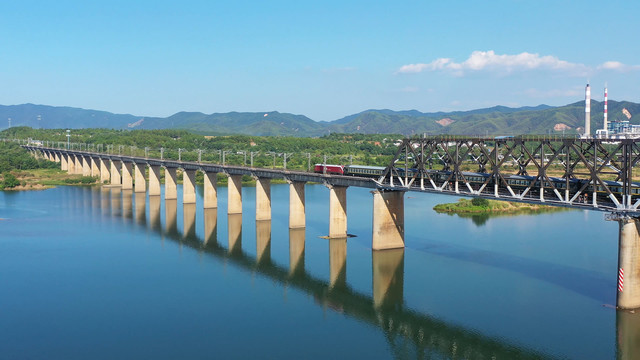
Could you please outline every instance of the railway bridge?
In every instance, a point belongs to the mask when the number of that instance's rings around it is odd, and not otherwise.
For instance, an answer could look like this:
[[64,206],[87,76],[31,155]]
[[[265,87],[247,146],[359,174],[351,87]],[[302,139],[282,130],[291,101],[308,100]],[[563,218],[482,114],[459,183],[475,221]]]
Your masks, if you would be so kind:
[[[440,136],[404,139],[399,145],[396,153],[386,167],[369,167],[367,176],[349,176],[349,166],[343,175],[171,160],[31,145],[23,146],[35,154],[60,163],[61,169],[76,174],[99,177],[101,183],[138,193],[148,192],[149,197],[161,197],[161,168],[164,169],[164,201],[177,199],[177,170],[182,170],[182,204],[196,204],[195,175],[198,170],[204,174],[204,209],[217,208],[217,174],[228,175],[228,215],[242,213],[242,176],[249,175],[256,180],[256,221],[271,220],[271,179],[285,179],[290,185],[289,214],[289,228],[305,228],[305,183],[312,182],[325,184],[330,191],[329,238],[338,239],[347,238],[347,187],[352,186],[371,188],[373,196],[373,250],[404,248],[404,193],[408,191],[434,192],[452,195],[541,204],[607,212],[606,219],[619,222],[619,246],[617,290],[617,307],[621,309],[640,309],[640,183],[636,183],[634,169],[640,157],[640,141],[625,139],[612,142],[601,139],[586,139],[551,137],[512,137],[482,138]],[[355,165],[351,174],[357,173]]]

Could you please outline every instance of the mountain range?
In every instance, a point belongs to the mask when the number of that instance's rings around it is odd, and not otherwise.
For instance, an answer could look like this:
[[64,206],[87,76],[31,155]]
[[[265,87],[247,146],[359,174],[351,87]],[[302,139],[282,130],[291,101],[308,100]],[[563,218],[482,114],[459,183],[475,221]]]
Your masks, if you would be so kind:
[[[183,129],[207,135],[244,134],[266,136],[296,136],[300,137],[321,136],[330,133],[393,133],[407,135],[421,134],[490,135],[547,134],[574,134],[583,132],[585,112],[583,100],[575,103],[556,107],[544,105],[514,108],[502,106],[466,111],[422,113],[416,110],[396,111],[386,109],[365,111],[328,122],[317,122],[305,116],[276,112],[237,112],[206,114],[198,112],[180,112],[168,117],[147,117],[78,108],[28,104],[0,106],[0,119],[11,119],[11,126],[27,126],[35,128],[102,128],[125,129]],[[627,120],[623,108],[631,114],[631,123],[639,124],[640,104],[626,101],[610,101],[608,105],[609,120]],[[604,103],[591,100],[591,123],[592,133],[602,127]],[[6,128],[7,122],[0,129]]]

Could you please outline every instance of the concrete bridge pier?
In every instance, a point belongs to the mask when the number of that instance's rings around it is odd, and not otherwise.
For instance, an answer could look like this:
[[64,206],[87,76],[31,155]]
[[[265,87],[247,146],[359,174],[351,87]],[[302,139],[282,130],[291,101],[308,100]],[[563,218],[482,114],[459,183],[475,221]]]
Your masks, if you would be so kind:
[[100,182],[103,184],[109,181],[110,179],[109,163],[107,162],[110,160],[106,160],[101,158],[99,159],[100,175]]
[[260,221],[271,220],[271,180],[267,178],[260,178],[256,177],[256,221]]
[[160,175],[160,165],[149,165],[149,196],[161,196]]
[[80,156],[81,161],[82,165],[82,175],[85,176],[91,176],[91,161],[89,156]]
[[237,253],[241,253],[242,249],[242,244],[241,246],[242,238],[242,216],[241,212],[236,214],[228,214],[228,252],[231,254]]
[[347,203],[346,194],[347,186],[337,186],[327,185],[330,190],[330,201],[329,205],[330,209],[329,220],[329,238],[347,238]]
[[288,181],[290,189],[289,214],[289,229],[306,228],[305,205],[305,182],[292,181]]
[[177,200],[177,195],[176,174],[176,168],[165,168],[165,200]]
[[61,154],[60,156],[61,170],[69,172],[68,162],[69,158],[69,156],[65,154]]
[[403,302],[404,266],[404,248],[399,249],[393,249],[372,252],[373,282],[373,294],[374,306],[377,308],[383,307],[387,308],[391,307],[396,308],[402,306]]
[[78,155],[75,155],[74,158],[74,174],[81,175],[83,174],[83,161],[82,156]]
[[269,263],[271,259],[271,220],[261,220],[256,222],[256,261],[257,265],[265,263]]
[[293,229],[289,229],[289,275],[294,276],[297,274],[304,274],[305,265],[304,264],[305,242],[305,228],[297,228]]
[[136,163],[132,166],[134,166],[134,176],[135,174],[134,183],[134,192],[139,193],[145,193],[146,191],[145,167],[147,165],[142,164],[138,164]]
[[100,175],[99,158],[97,162],[95,157],[90,157],[90,172],[91,172],[90,176],[95,177]]
[[373,197],[373,215],[372,250],[379,250],[399,248],[404,248],[404,192],[400,191],[392,191],[384,192],[377,190],[372,191]]
[[120,185],[122,184],[122,180],[121,173],[122,162],[118,160],[111,160],[111,174],[110,179],[111,185]]
[[228,175],[228,214],[242,214],[242,175]]
[[61,156],[58,152],[54,152],[53,155],[54,157],[54,161],[59,163],[60,161],[61,163]]
[[217,208],[217,173],[208,173],[204,172],[204,193],[203,197],[204,197],[203,201],[205,209],[210,209]]
[[196,170],[183,170],[183,204],[196,204],[195,181],[195,176]]
[[633,309],[640,308],[640,235],[639,231],[640,227],[640,218],[624,217],[618,219],[619,227],[619,239],[617,297],[617,302],[616,304],[618,309]]
[[122,162],[122,189],[125,190],[132,190],[133,188],[133,164],[129,162]]
[[67,170],[68,174],[75,174],[75,156],[73,155],[67,155]]
[[204,243],[205,247],[210,244],[214,244],[217,243],[217,208],[204,208],[204,227],[205,231],[204,236]]
[[347,240],[345,236],[344,238],[333,238],[329,239],[329,249],[330,271],[330,288],[342,288],[346,287],[346,267],[347,245]]

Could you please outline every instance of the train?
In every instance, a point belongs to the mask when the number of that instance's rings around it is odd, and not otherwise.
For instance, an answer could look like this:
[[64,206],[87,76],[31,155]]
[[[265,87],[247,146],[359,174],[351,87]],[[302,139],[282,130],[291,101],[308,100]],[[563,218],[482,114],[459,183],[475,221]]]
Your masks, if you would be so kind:
[[[339,175],[378,178],[383,175],[385,167],[356,165],[345,165],[315,164],[313,172]],[[468,183],[477,190],[486,182],[488,186],[493,186],[494,180],[492,174],[476,172],[463,171],[462,174]],[[528,187],[536,177],[524,175],[514,175],[504,174],[503,176],[508,185],[515,191],[522,191]],[[451,171],[428,170],[430,177],[437,182],[444,183],[448,178],[450,183],[454,181]],[[605,184],[614,195],[621,195],[623,192],[623,183],[618,181],[604,180]],[[574,193],[581,189],[588,180],[571,178],[568,183],[570,193]],[[565,178],[549,177],[549,179],[555,188],[559,191],[564,191],[567,186],[567,182]],[[596,189],[597,197],[609,200],[608,194],[603,186],[599,184]],[[632,198],[640,198],[640,183],[632,183],[631,192]],[[540,187],[540,181],[536,180],[531,189],[537,191]],[[552,186],[546,179],[543,185],[546,190],[551,190]],[[582,193],[592,194],[591,185],[588,185]],[[407,176],[413,176],[417,170],[409,168]],[[404,177],[404,168],[398,168],[398,174]]]

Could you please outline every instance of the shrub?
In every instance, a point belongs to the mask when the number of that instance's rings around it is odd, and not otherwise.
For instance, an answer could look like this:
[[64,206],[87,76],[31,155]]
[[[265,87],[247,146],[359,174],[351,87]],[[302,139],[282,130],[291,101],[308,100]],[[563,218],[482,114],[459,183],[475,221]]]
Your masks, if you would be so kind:
[[489,202],[487,199],[478,197],[477,198],[473,198],[471,201],[472,205],[480,207],[487,207],[489,206]]
[[13,174],[9,173],[5,173],[4,175],[4,179],[2,183],[3,188],[13,188],[21,184],[20,183],[19,181]]

